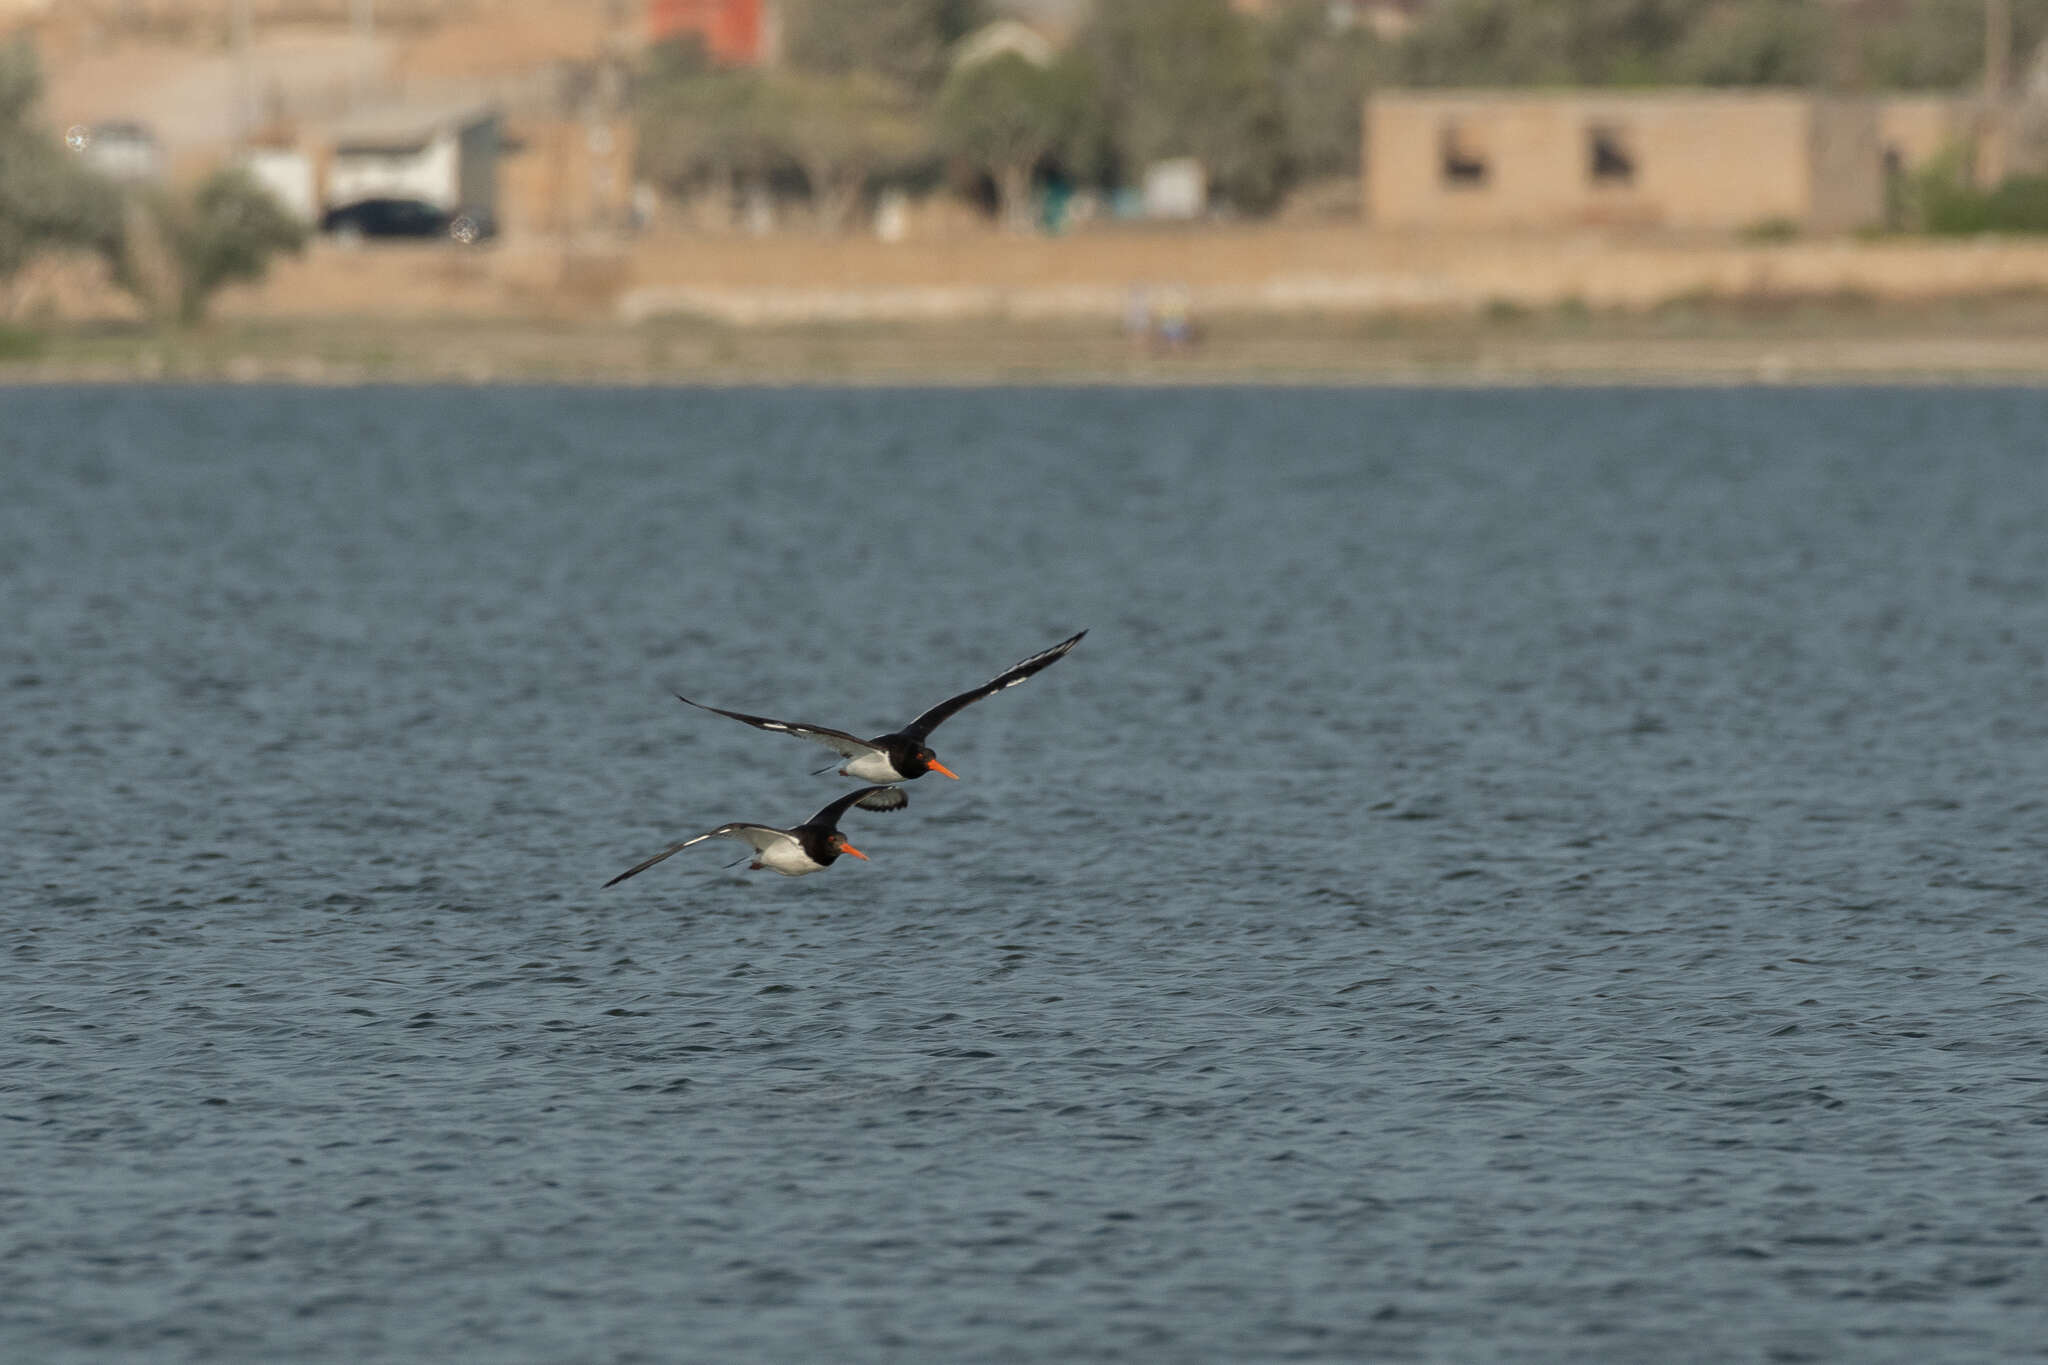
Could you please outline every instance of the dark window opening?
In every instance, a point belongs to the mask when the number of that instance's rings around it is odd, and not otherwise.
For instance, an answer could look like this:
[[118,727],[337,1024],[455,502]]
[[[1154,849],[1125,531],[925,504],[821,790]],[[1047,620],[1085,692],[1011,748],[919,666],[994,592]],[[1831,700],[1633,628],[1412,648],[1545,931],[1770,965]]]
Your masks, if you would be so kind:
[[1488,170],[1485,158],[1466,133],[1455,122],[1444,126],[1441,139],[1441,158],[1442,176],[1445,183],[1452,187],[1481,185],[1487,180]]
[[1616,127],[1596,125],[1589,129],[1589,173],[1594,184],[1630,185],[1635,177],[1635,158],[1622,131]]

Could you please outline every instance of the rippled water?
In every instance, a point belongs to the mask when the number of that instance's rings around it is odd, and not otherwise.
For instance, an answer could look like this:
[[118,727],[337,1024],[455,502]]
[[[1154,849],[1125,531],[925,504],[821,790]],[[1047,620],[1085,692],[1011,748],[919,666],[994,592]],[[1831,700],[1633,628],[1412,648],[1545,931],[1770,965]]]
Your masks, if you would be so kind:
[[[2048,1017],[2044,1017],[2044,778],[2048,778],[2048,394],[2021,392],[256,392],[24,390],[0,395],[6,950],[0,965],[0,1355],[9,1359],[974,1360],[1957,1360],[2031,1357],[2048,1337]],[[820,750],[683,708],[668,693],[873,733],[1084,625],[1073,655],[934,737],[962,782],[919,781],[908,812],[847,817],[870,860],[797,881],[725,868],[732,844],[699,846],[610,891],[604,879],[673,840],[731,818],[793,823],[840,790]]]

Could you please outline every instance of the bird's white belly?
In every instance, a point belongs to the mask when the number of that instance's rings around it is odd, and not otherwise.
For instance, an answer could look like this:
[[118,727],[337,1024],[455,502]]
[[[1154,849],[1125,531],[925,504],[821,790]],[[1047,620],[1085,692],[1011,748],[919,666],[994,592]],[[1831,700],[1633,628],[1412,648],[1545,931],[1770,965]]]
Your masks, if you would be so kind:
[[884,753],[867,753],[849,761],[841,771],[846,775],[872,783],[896,783],[906,780],[905,775],[894,768]]
[[812,860],[795,840],[778,841],[758,853],[756,860],[760,866],[787,876],[800,876],[819,870],[823,865]]

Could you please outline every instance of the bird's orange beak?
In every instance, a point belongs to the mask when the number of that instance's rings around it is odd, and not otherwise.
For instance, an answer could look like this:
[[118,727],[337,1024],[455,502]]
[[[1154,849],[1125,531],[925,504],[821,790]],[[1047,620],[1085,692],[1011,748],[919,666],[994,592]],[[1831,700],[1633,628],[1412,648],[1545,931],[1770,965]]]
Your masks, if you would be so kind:
[[935,759],[929,762],[930,769],[954,780],[959,780],[956,774]]
[[840,849],[841,852],[860,859],[864,861],[869,860],[866,854],[848,844],[843,844]]

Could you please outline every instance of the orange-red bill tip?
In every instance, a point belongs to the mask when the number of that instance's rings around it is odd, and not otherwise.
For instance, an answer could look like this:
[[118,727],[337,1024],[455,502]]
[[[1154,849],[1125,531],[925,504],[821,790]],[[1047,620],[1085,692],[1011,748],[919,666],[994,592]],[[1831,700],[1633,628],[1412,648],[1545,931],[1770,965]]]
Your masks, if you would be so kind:
[[956,774],[934,759],[929,762],[929,768],[953,780],[959,780]]
[[867,855],[859,850],[849,845],[842,845],[840,851],[844,853],[863,860],[869,860]]

